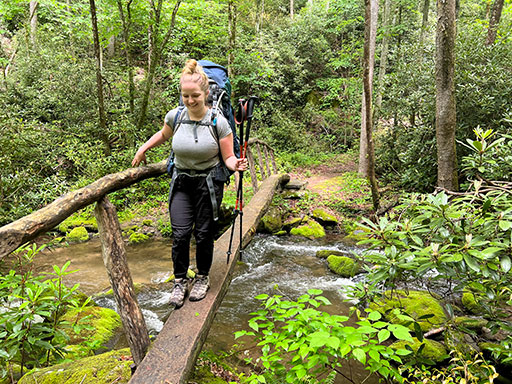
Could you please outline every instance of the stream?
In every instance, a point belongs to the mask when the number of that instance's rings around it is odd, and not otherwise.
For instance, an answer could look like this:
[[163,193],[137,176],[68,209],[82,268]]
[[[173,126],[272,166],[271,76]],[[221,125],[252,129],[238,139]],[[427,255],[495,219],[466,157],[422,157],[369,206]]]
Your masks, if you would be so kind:
[[[320,289],[332,304],[321,309],[331,313],[347,314],[350,304],[344,301],[340,288],[354,284],[354,280],[343,278],[332,273],[328,269],[326,261],[315,256],[317,251],[327,249],[341,251],[345,253],[358,252],[358,248],[339,237],[330,236],[319,240],[309,240],[290,236],[280,237],[257,234],[243,253],[243,263],[237,265],[230,287],[217,313],[204,347],[214,351],[229,351],[235,343],[233,332],[243,329],[249,329],[247,323],[253,311],[257,310],[261,302],[253,298],[261,293],[273,294],[284,294],[294,300],[311,288]],[[169,284],[162,284],[171,274],[172,263],[170,254],[171,242],[162,240],[127,247],[128,261],[134,283],[148,284],[152,289],[142,289],[138,297],[150,334],[156,335],[161,329],[171,310],[167,304],[170,296]],[[71,284],[79,283],[81,292],[91,295],[109,289],[109,282],[101,256],[101,244],[97,238],[88,242],[44,252],[47,257],[38,258],[38,271],[46,270],[53,265],[62,266],[66,261],[71,261],[70,269],[79,271],[66,277],[66,283]],[[116,309],[116,304],[112,296],[94,298],[98,305]],[[364,378],[367,374],[357,366],[352,374]],[[114,347],[122,347],[125,342],[122,337]],[[340,378],[336,383],[349,383]],[[370,379],[366,383],[378,382]],[[276,285],[280,292],[276,291]]]

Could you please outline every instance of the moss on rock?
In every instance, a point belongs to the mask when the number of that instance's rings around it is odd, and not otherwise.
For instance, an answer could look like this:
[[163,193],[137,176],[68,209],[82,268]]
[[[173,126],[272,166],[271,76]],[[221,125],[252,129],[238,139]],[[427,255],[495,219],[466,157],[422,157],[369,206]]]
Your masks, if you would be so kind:
[[122,327],[120,316],[112,309],[95,306],[88,306],[81,313],[78,309],[74,309],[65,313],[60,319],[68,322],[72,325],[76,323],[83,326],[79,333],[75,333],[72,329],[67,328],[63,329],[70,338],[67,349],[71,353],[79,356],[83,356],[89,353],[91,345],[95,351],[100,348],[111,339],[115,332]]
[[475,318],[464,316],[459,316],[461,317],[456,317],[454,320],[456,325],[460,325],[461,326],[469,329],[478,331],[482,329],[483,327],[487,326],[488,321],[482,318]]
[[133,362],[129,348],[120,350],[116,350],[106,353],[81,359],[76,361],[60,364],[43,369],[24,375],[18,383],[23,384],[75,384],[82,383],[95,384],[118,383],[116,384],[128,383],[131,377],[131,370],[130,366]]
[[279,208],[274,206],[270,208],[267,212],[262,218],[258,227],[258,231],[260,232],[273,234],[281,230],[283,224],[282,221],[282,216]]
[[[387,318],[389,322],[406,325],[406,321],[402,321],[395,316],[392,312],[393,309],[398,308],[402,309],[404,312],[417,321],[424,332],[442,325],[447,321],[446,315],[439,301],[433,297],[430,293],[423,291],[409,291],[408,294],[403,291],[393,291],[393,298],[378,300],[370,304],[370,308],[378,311]],[[430,315],[430,318],[419,320],[420,317]],[[413,324],[409,324],[409,328],[413,330]],[[388,291],[385,296],[389,297],[391,293]]]
[[330,227],[338,225],[338,221],[336,217],[335,216],[330,214],[323,209],[319,208],[315,208],[312,212],[311,216],[322,225],[328,227]]
[[89,235],[87,230],[85,227],[81,226],[82,227],[77,227],[72,229],[66,236],[67,240],[73,242],[80,242],[89,240]]
[[149,219],[146,219],[142,221],[142,225],[147,226],[153,226],[153,220]]
[[330,270],[335,273],[343,277],[352,277],[361,270],[359,266],[353,259],[345,256],[341,256],[331,255],[327,257],[327,262]]
[[78,227],[85,227],[85,228],[95,232],[98,231],[98,226],[95,218],[94,217],[87,219],[80,217],[74,217],[72,216],[63,221],[57,228],[59,232],[65,234],[71,230]]
[[[413,342],[401,340],[392,344],[390,348],[397,349],[406,349],[406,345],[412,348],[412,349],[416,354],[420,348],[424,343],[424,346],[419,354],[422,358],[429,359],[435,363],[439,363],[447,359],[449,356],[446,349],[442,343],[428,339],[424,339],[421,343],[417,338],[413,338]],[[407,359],[407,356],[404,356],[404,359]]]
[[149,241],[149,236],[145,234],[137,232],[133,232],[129,237],[129,240],[128,240],[130,244],[136,244],[146,242],[148,239]]
[[317,222],[311,219],[308,219],[305,224],[295,228],[292,228],[290,232],[292,235],[305,237],[311,239],[325,237],[326,234],[324,228]]
[[326,259],[331,255],[339,256],[343,256],[347,254],[343,252],[335,250],[318,250],[315,255],[317,258]]
[[283,229],[287,231],[288,232],[292,231],[290,230],[297,227],[302,223],[303,219],[299,217],[294,217],[287,219],[283,224]]
[[474,294],[469,291],[465,290],[462,295],[462,300],[461,300],[464,307],[472,313],[474,314],[478,314],[482,313],[482,307],[478,304],[474,295]]

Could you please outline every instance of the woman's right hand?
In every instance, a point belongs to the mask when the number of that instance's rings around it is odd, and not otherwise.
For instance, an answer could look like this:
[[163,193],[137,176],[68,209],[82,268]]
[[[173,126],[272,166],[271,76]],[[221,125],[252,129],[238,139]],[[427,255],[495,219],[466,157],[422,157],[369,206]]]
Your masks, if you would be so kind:
[[132,167],[136,167],[137,166],[142,162],[145,164],[147,163],[146,160],[145,151],[144,151],[141,149],[139,149],[134,157],[134,158],[132,161]]

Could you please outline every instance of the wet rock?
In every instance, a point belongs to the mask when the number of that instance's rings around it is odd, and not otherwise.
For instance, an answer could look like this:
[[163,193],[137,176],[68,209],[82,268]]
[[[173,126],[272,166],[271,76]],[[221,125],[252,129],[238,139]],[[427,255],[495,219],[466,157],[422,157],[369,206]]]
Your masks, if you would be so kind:
[[[422,358],[430,360],[434,363],[439,363],[447,359],[449,356],[446,349],[442,343],[428,339],[424,339],[421,343],[417,338],[413,338],[413,342],[401,340],[392,344],[390,348],[397,349],[407,349],[404,347],[408,346],[411,347],[414,352],[417,353],[419,349],[423,344],[425,345],[419,354]],[[406,361],[409,355],[402,357]]]
[[307,219],[305,224],[299,226],[291,229],[290,234],[292,235],[305,237],[311,239],[325,237],[326,234],[324,228],[317,222],[311,219]]
[[348,278],[351,277],[360,272],[360,266],[352,259],[345,256],[341,256],[331,255],[327,257],[327,262],[330,270],[338,275]]
[[290,180],[287,184],[284,185],[284,189],[291,190],[300,190],[305,189],[308,183],[307,181],[303,181],[296,179],[292,179],[294,180]]
[[478,304],[474,295],[474,294],[467,290],[464,290],[464,291],[462,295],[462,303],[465,308],[473,314],[481,314],[482,312],[482,307]]
[[[379,312],[390,322],[407,326],[413,331],[413,325],[399,319],[392,313],[394,308],[398,308],[417,321],[423,332],[443,326],[448,321],[444,311],[439,301],[428,292],[424,291],[409,291],[408,293],[399,290],[394,292],[392,297],[391,292],[387,290],[385,299],[378,300],[370,304],[370,308]],[[420,320],[419,317],[431,315],[429,318]]]
[[303,219],[299,217],[294,217],[286,220],[283,224],[283,230],[290,232],[292,228],[296,228],[297,227],[302,223]]
[[138,232],[134,232],[129,236],[129,240],[128,240],[130,244],[136,244],[145,242],[150,239],[150,236],[147,235],[143,233]]
[[344,256],[347,254],[343,252],[335,250],[318,250],[315,255],[317,258],[326,259],[330,256],[332,255],[339,256]]
[[73,384],[84,383],[93,384],[116,383],[120,384],[124,383],[128,383],[131,377],[131,366],[133,362],[129,348],[120,350],[116,350],[106,353],[81,359],[76,361],[60,364],[43,369],[24,375],[18,383],[21,384]]

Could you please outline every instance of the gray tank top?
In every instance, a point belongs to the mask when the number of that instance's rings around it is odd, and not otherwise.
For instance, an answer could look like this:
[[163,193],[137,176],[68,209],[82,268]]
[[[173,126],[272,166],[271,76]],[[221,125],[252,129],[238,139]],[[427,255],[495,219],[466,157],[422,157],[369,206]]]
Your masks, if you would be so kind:
[[[186,108],[182,110],[177,122],[177,130],[174,126],[174,121],[179,108],[175,108],[167,113],[165,119],[165,123],[173,130],[172,147],[175,154],[175,164],[178,169],[186,169],[203,170],[211,168],[219,163],[219,145],[215,136],[214,128],[211,124],[211,110],[209,110],[203,119],[199,122],[190,123],[180,122],[190,120],[188,112]],[[219,140],[233,133],[227,120],[221,114],[217,114],[217,129]]]

